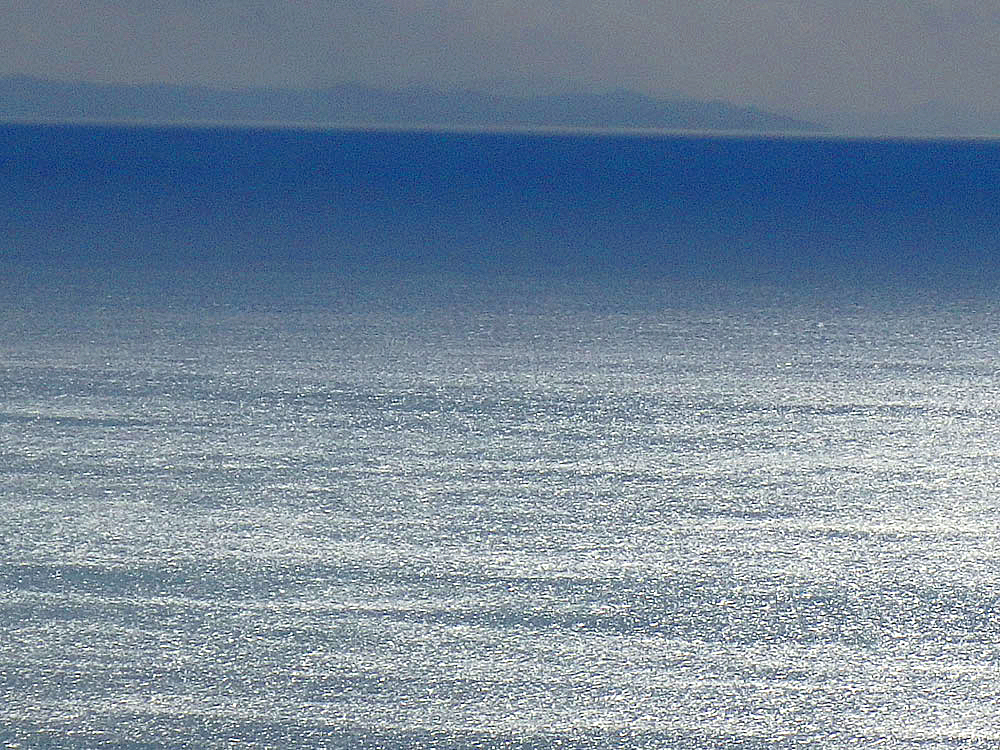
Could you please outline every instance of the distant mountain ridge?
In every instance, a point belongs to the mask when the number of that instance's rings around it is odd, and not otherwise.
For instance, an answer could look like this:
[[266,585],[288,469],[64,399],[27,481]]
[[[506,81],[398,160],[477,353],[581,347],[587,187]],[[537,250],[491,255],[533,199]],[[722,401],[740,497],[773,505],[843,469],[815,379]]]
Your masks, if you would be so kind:
[[315,90],[264,88],[233,90],[162,84],[101,84],[54,81],[21,76],[0,78],[0,120],[110,120],[173,122],[215,121],[230,122],[285,122],[350,125],[402,125],[480,127],[521,127],[638,128],[756,131],[823,131],[823,126],[771,112],[714,101],[657,98],[626,91],[597,94],[553,94],[522,96],[465,91],[443,91],[424,86],[390,90],[346,83]]

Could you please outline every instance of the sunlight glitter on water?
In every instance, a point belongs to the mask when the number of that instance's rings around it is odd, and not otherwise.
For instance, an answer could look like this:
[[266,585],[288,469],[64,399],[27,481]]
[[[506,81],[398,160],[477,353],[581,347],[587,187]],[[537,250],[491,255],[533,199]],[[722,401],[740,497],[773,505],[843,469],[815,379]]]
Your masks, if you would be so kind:
[[307,308],[285,319],[218,310],[208,339],[198,311],[161,310],[157,329],[107,324],[107,316],[131,319],[130,310],[77,316],[32,338],[7,339],[1,414],[5,424],[3,614],[4,739],[34,747],[55,738],[67,747],[194,743],[266,747],[292,740],[346,747],[605,747],[824,746],[953,747],[998,741],[996,543],[993,450],[1000,428],[985,336],[997,328],[994,313],[873,311],[818,328],[777,309],[647,310],[621,315],[589,314],[572,299],[546,317],[485,308],[457,324],[448,309],[394,317]]

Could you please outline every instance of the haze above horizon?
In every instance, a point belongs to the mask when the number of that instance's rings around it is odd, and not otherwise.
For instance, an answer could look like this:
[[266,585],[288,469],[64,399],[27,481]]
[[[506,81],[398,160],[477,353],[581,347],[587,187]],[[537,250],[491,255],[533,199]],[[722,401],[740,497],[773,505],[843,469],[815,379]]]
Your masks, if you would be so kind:
[[439,90],[465,89],[520,96],[629,90],[656,99],[720,102],[825,125],[836,131],[896,133],[1000,134],[1000,100],[994,83],[1000,73],[1000,10],[963,0],[922,0],[864,5],[793,0],[731,2],[682,0],[659,7],[627,1],[615,4],[549,2],[527,6],[508,2],[452,4],[436,0],[339,3],[296,0],[276,6],[253,0],[200,4],[179,0],[121,6],[104,0],[85,4],[0,0],[0,10],[8,21],[0,30],[0,78],[15,75],[91,83],[196,85],[220,88],[323,88],[342,80],[389,91],[416,84]]

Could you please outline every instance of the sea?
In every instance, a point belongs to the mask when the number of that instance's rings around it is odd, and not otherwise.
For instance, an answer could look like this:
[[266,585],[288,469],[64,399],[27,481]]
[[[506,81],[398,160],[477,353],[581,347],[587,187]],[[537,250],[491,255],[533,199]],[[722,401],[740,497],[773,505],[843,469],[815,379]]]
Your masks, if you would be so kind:
[[933,750],[1000,747],[1000,140],[670,133],[488,132],[84,124],[0,124],[0,746],[7,748],[300,748],[431,749],[876,748]]

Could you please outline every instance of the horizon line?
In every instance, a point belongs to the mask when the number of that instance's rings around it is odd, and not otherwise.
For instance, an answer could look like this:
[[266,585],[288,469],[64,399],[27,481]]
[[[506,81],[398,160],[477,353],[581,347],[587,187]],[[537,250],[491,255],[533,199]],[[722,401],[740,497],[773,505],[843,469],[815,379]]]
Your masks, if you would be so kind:
[[955,141],[960,142],[1000,140],[1000,133],[903,132],[895,131],[839,131],[831,129],[801,130],[701,129],[638,127],[596,127],[592,126],[436,123],[251,120],[110,118],[44,118],[0,116],[0,125],[109,127],[140,129],[182,128],[205,130],[215,129],[240,131],[341,132],[514,135],[656,138],[691,138],[803,140],[828,141]]

